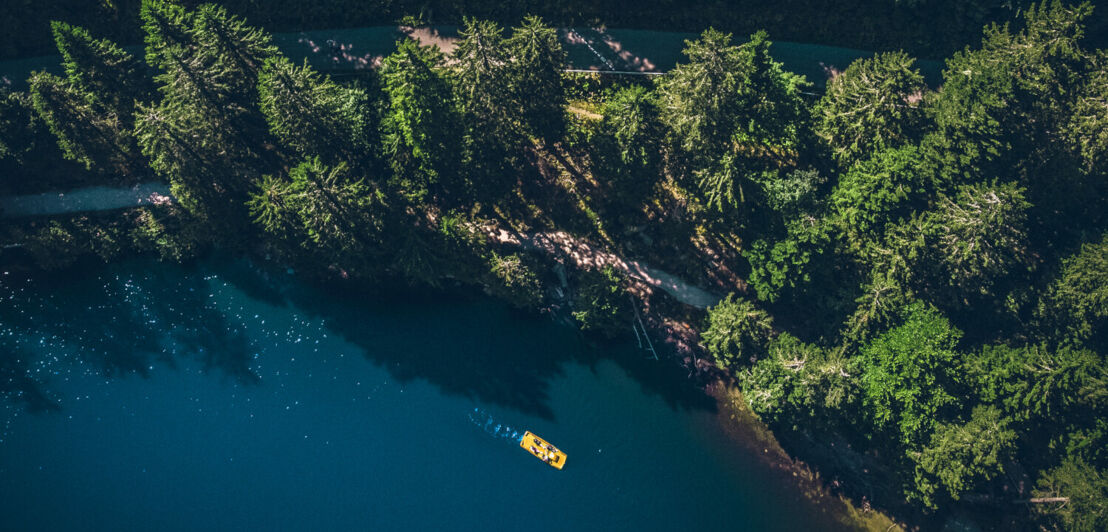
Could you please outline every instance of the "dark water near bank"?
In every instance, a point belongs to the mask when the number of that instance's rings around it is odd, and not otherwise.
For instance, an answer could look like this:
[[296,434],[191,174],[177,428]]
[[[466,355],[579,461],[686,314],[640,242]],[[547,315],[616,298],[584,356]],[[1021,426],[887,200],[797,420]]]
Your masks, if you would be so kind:
[[[143,260],[30,280],[14,274],[0,275],[0,389],[5,394],[0,458],[0,522],[5,530],[803,530],[829,528],[768,470],[727,439],[718,424],[715,403],[685,383],[684,374],[668,363],[646,360],[633,343],[599,347],[589,346],[570,328],[543,317],[523,316],[485,299],[459,296],[384,296],[308,287],[283,271],[266,271],[245,262],[211,260],[186,268]],[[569,453],[566,469],[556,472],[518,447],[514,437],[530,429]]]

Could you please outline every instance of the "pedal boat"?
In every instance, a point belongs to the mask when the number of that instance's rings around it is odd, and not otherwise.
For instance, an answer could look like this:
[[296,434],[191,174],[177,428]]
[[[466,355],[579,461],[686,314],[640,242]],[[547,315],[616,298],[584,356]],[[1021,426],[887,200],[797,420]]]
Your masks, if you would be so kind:
[[544,440],[527,430],[520,442],[520,446],[549,465],[560,470],[563,468],[567,458],[566,454]]

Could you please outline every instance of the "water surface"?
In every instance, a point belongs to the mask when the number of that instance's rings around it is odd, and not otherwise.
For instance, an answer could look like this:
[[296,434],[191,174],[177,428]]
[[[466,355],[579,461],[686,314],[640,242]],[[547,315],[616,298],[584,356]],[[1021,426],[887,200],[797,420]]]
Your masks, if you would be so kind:
[[[385,295],[308,286],[286,272],[237,261],[209,260],[187,268],[141,260],[35,278],[0,272],[0,391],[5,395],[0,460],[0,516],[9,530],[808,530],[830,528],[772,473],[726,438],[719,426],[714,401],[686,384],[684,373],[668,363],[648,360],[633,342],[592,347],[569,328],[547,317],[524,315],[477,296]],[[566,468],[558,472],[529,455],[515,443],[523,430],[532,430],[569,453]]]

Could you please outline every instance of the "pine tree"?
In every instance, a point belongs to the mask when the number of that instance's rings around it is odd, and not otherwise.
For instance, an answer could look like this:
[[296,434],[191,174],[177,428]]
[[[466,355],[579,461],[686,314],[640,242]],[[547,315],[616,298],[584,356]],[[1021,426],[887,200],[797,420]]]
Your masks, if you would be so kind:
[[564,136],[566,96],[562,76],[566,55],[555,29],[545,24],[540,17],[527,16],[520,27],[514,28],[507,45],[511,59],[507,72],[514,103],[520,107],[523,120],[531,135],[542,139],[549,143],[558,141]]
[[93,38],[85,29],[54,21],[52,29],[66,75],[65,79],[41,73],[34,74],[29,81],[36,112],[54,135],[65,157],[79,162],[87,168],[115,175],[132,175],[146,170],[132,136],[134,102],[149,95],[150,88],[145,71],[135,59],[112,42]]
[[175,194],[195,215],[225,227],[227,236],[235,235],[235,228],[247,225],[247,213],[244,203],[264,168],[277,166],[279,159],[272,149],[265,119],[258,105],[257,78],[264,62],[276,53],[267,35],[217,6],[205,5],[192,12],[165,0],[143,0],[141,13],[146,33],[147,62],[163,71],[155,77],[163,98],[158,104],[143,106],[136,123],[137,137],[154,170],[169,179]]
[[970,419],[965,423],[939,423],[927,446],[921,451],[911,455],[916,463],[915,484],[909,491],[909,497],[918,499],[929,508],[937,508],[939,502],[948,499],[958,500],[964,493],[973,491],[978,484],[996,477],[1003,472],[1003,465],[1009,461],[1014,453],[1017,434],[1008,418],[995,406],[981,406],[973,409]]
[[153,89],[143,64],[114,43],[105,39],[94,39],[85,29],[54,20],[51,25],[57,47],[63,59],[63,65],[67,78],[74,89],[84,94],[91,104],[97,105],[105,111],[116,114],[127,129],[131,126],[134,102],[148,98]]
[[922,75],[914,67],[914,59],[902,52],[880,53],[873,59],[858,59],[844,71],[829,82],[826,92],[815,109],[817,134],[829,144],[836,159],[845,169],[857,160],[864,159],[885,148],[893,148],[913,141],[919,136],[923,117],[921,102],[925,88]]
[[98,112],[97,105],[89,101],[82,92],[75,88],[66,80],[50,74],[40,72],[32,75],[29,80],[31,96],[35,111],[55,136],[59,147],[66,158],[80,162],[87,168],[105,172],[130,173],[129,163],[133,160],[133,143],[129,129],[123,127],[117,115]]
[[389,99],[389,107],[383,122],[385,152],[392,163],[394,174],[394,186],[413,201],[421,201],[429,193],[454,188],[449,181],[457,178],[460,131],[459,119],[452,96],[452,88],[443,68],[445,58],[437,46],[420,46],[409,38],[398,42],[397,50],[385,59],[381,72],[385,92]]
[[798,92],[805,83],[802,77],[786,72],[768,55],[769,41],[763,32],[756,33],[747,44],[740,46],[731,45],[731,36],[709,28],[695,41],[687,41],[684,52],[690,63],[679,65],[659,82],[662,120],[669,128],[677,145],[681,148],[705,203],[716,211],[728,211],[746,203],[747,190],[755,190],[753,180],[771,180],[786,158],[781,156],[798,148],[805,126],[805,108]]
[[261,179],[248,204],[255,221],[269,234],[282,238],[301,238],[320,254],[324,260],[337,262],[345,268],[365,267],[372,254],[379,252],[378,244],[384,221],[383,196],[363,180],[351,178],[345,165],[330,167],[323,164],[318,157],[312,157],[290,170],[288,180],[266,175]]
[[463,163],[470,191],[476,196],[495,200],[503,197],[515,182],[515,168],[526,139],[523,133],[522,108],[512,100],[509,72],[511,61],[501,26],[493,22],[467,19],[456,48],[451,56],[453,62],[454,84],[464,135],[462,142],[465,150]]
[[282,144],[291,148],[302,157],[319,156],[324,163],[332,166],[344,161],[356,169],[367,170],[372,167],[379,146],[373,109],[366,90],[356,86],[341,86],[325,76],[321,76],[306,65],[298,67],[283,57],[275,57],[266,60],[258,79],[260,105],[272,133]]

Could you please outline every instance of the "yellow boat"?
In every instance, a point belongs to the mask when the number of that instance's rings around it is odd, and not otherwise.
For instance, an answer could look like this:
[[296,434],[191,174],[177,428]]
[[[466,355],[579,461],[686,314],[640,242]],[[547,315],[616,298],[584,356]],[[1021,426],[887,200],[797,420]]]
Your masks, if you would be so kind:
[[526,431],[519,445],[528,451],[551,466],[561,470],[566,462],[567,456],[566,454],[544,440],[529,431]]

